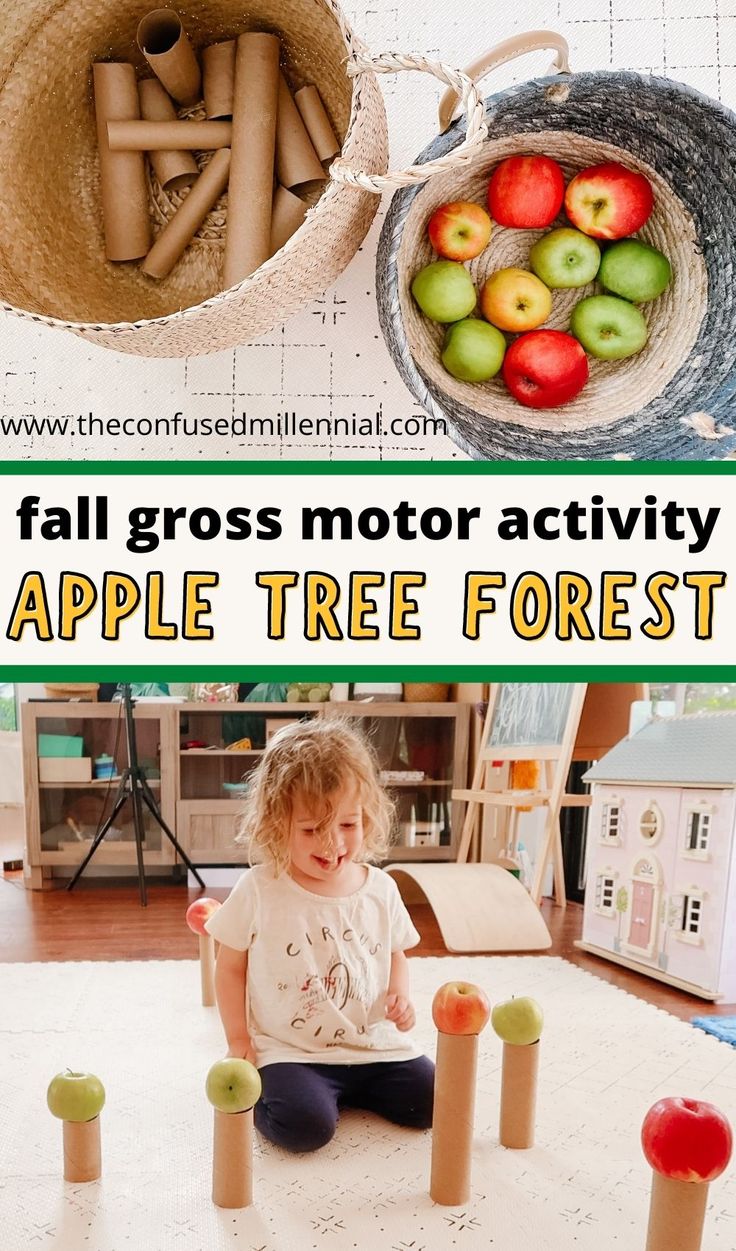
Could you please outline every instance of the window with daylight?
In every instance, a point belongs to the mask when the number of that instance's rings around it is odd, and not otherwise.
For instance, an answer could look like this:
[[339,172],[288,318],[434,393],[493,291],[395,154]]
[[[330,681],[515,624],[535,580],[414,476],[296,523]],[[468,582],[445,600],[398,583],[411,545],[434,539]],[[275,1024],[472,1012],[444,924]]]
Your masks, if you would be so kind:
[[613,915],[614,909],[615,879],[613,875],[607,874],[599,874],[596,881],[596,907],[597,911],[604,915]]
[[604,803],[602,811],[601,836],[601,841],[606,843],[621,844],[621,806],[618,800]]
[[689,811],[687,815],[685,847],[689,853],[705,853],[708,849],[711,825],[711,812],[699,809]]
[[15,731],[17,728],[15,687],[13,684],[0,682],[0,731]]

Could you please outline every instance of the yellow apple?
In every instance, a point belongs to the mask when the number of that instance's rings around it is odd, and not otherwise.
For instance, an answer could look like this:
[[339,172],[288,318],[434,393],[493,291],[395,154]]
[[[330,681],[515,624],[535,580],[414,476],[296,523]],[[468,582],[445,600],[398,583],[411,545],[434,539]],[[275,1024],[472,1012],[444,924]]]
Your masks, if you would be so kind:
[[521,333],[538,327],[549,317],[552,306],[551,292],[541,280],[530,272],[516,267],[510,267],[495,271],[486,281],[481,292],[480,305],[484,318],[501,330],[517,333]]

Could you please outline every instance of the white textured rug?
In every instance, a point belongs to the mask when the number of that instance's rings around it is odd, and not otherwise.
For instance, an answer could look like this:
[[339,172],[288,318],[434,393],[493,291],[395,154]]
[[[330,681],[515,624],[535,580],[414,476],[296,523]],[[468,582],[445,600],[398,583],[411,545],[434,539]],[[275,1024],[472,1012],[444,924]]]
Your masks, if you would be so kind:
[[[431,1135],[407,1132],[362,1113],[344,1113],[334,1142],[313,1156],[292,1157],[258,1140],[254,1207],[241,1212],[222,1212],[210,1204],[212,1113],[203,1091],[206,1069],[224,1052],[216,1010],[200,1007],[198,967],[191,962],[20,964],[0,966],[0,1245],[4,1251],[52,1248],[63,1251],[343,1251],[486,1251],[637,1251],[644,1246],[649,1174],[638,1143],[641,1119],[652,1102],[662,1095],[682,1094],[711,1100],[736,1122],[736,1050],[555,957],[412,959],[411,967],[420,1041],[431,1055],[435,1048],[429,1005],[437,985],[459,976],[480,983],[493,1000],[530,993],[545,1007],[537,1145],[526,1153],[500,1149],[497,1138],[500,1044],[490,1028],[482,1035],[472,1198],[457,1211],[432,1204],[427,1192]],[[87,1186],[63,1183],[61,1172],[61,1128],[45,1108],[45,1090],[50,1077],[65,1066],[97,1072],[108,1090],[103,1117],[103,1178]],[[732,1251],[736,1243],[736,1169],[712,1185],[704,1251]]]

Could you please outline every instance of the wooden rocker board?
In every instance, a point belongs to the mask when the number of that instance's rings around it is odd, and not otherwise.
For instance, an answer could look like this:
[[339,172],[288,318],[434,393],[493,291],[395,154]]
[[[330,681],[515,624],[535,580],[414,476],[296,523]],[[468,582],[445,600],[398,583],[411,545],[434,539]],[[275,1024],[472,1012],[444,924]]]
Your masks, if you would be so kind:
[[551,947],[551,937],[541,914],[524,886],[507,870],[495,864],[471,863],[446,865],[414,862],[391,864],[386,870],[396,877],[402,895],[407,890],[407,877],[424,894],[435,915],[446,946],[450,952],[489,952],[542,950]]
[[[631,684],[588,686],[584,684],[547,684],[547,695],[535,704],[533,692],[541,684],[526,684],[530,698],[517,704],[505,700],[502,688],[496,683],[492,688],[477,762],[471,788],[453,791],[453,798],[468,802],[455,864],[404,862],[391,865],[387,870],[395,875],[402,894],[410,894],[412,885],[418,887],[432,908],[448,950],[458,952],[529,951],[550,948],[550,934],[538,908],[547,864],[553,863],[557,903],[566,905],[559,817],[562,806],[588,806],[589,796],[564,793],[571,760],[607,750],[627,732],[629,703],[642,695],[642,687]],[[468,863],[474,825],[484,804],[509,813],[515,838],[516,811],[520,806],[543,807],[546,816],[534,879],[530,893],[501,863]],[[492,761],[540,760],[540,781],[535,793],[487,790],[487,771]]]

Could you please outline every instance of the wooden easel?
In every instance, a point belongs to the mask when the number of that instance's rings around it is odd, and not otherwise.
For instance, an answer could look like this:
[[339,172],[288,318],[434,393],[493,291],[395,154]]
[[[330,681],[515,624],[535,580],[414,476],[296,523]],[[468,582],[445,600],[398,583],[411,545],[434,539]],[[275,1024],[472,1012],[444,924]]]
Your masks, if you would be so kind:
[[[589,801],[587,796],[566,794],[565,785],[572,758],[586,694],[587,683],[573,683],[560,741],[529,744],[490,743],[501,688],[499,684],[492,685],[473,780],[470,789],[453,791],[453,798],[468,801],[458,851],[458,863],[468,862],[472,840],[483,805],[495,806],[506,810],[508,815],[507,846],[515,847],[518,810],[523,807],[545,808],[545,823],[541,847],[537,857],[534,880],[530,893],[534,902],[539,905],[548,862],[553,862],[556,902],[564,907],[566,902],[560,824],[560,811],[563,805],[585,806]],[[540,788],[533,791],[493,790],[488,786],[488,772],[493,762],[510,762],[524,760],[541,762]]]
[[[574,693],[560,744],[556,748],[508,746],[487,747],[500,690],[498,685],[492,686],[472,785],[469,790],[455,792],[455,797],[469,800],[459,846],[458,860],[466,863],[483,805],[494,805],[506,809],[505,847],[507,854],[516,850],[518,817],[521,808],[547,806],[544,836],[531,891],[534,902],[540,903],[545,873],[551,857],[554,873],[555,901],[564,908],[566,903],[560,822],[560,810],[565,807],[590,807],[590,795],[567,793],[564,788],[570,762],[598,760],[627,734],[632,701],[647,698],[647,685],[639,683],[609,683],[605,684],[579,684]],[[492,761],[539,760],[542,770],[542,785],[536,794],[489,789],[489,772]]]

